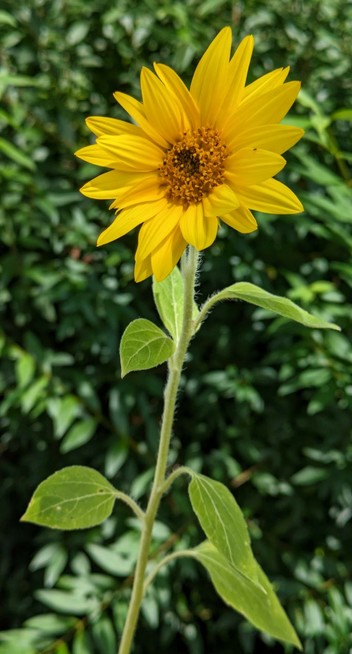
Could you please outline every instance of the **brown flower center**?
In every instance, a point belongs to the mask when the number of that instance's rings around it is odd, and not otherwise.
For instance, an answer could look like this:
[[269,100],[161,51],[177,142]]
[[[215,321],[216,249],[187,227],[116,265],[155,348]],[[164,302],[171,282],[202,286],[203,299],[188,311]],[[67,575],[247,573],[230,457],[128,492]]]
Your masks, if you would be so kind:
[[201,127],[193,132],[185,132],[180,140],[175,143],[165,154],[162,165],[159,170],[163,188],[165,187],[167,200],[175,204],[180,204],[187,208],[190,204],[197,204],[217,186],[224,182],[225,160],[229,153],[226,146],[222,141],[217,130],[210,127]]

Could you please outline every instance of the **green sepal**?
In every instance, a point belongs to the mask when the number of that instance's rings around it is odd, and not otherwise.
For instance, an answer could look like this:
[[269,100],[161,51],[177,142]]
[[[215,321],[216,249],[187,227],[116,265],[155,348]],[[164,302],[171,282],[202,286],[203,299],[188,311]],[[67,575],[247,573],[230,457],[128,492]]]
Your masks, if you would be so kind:
[[39,484],[31,499],[27,509],[20,520],[55,529],[70,530],[88,528],[98,525],[111,515],[116,498],[116,490],[101,474],[93,469],[83,466],[71,466],[58,471]]
[[129,324],[123,334],[120,345],[121,377],[132,371],[145,370],[155,367],[169,359],[175,350],[175,344],[162,330],[149,320],[143,319],[136,319]]

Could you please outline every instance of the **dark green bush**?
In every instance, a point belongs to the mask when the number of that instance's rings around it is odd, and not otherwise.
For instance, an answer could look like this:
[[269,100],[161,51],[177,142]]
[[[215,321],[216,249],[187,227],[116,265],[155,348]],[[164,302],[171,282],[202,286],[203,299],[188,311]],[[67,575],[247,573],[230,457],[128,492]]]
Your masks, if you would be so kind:
[[[257,38],[251,73],[253,78],[277,66],[291,64],[291,79],[302,79],[304,91],[289,122],[305,126],[307,136],[289,157],[286,178],[305,204],[305,215],[279,217],[259,215],[260,231],[246,238],[223,228],[211,252],[205,251],[199,299],[237,280],[252,281],[277,294],[286,294],[301,305],[341,324],[342,333],[310,332],[238,303],[218,306],[193,344],[179,405],[171,463],[183,462],[231,486],[247,517],[257,557],[277,585],[283,602],[298,629],[306,654],[345,654],[352,646],[351,518],[352,514],[351,465],[352,350],[351,345],[352,229],[350,168],[351,158],[351,52],[352,5],[342,0],[228,2],[219,0],[156,1],[30,0],[15,7],[10,0],[4,0],[0,14],[1,56],[0,93],[1,208],[0,375],[2,549],[0,571],[5,598],[1,608],[1,628],[17,630],[1,634],[0,654],[65,654],[114,653],[124,614],[138,536],[136,524],[122,506],[101,528],[75,533],[50,532],[18,522],[36,485],[53,471],[76,462],[96,467],[141,502],[145,500],[156,448],[165,370],[134,374],[120,381],[118,347],[123,328],[135,317],[156,318],[149,281],[136,286],[132,280],[135,233],[98,251],[95,247],[96,234],[111,220],[106,206],[80,197],[78,187],[95,173],[93,167],[76,161],[72,152],[90,141],[83,119],[90,113],[124,117],[111,96],[118,89],[138,95],[139,70],[157,60],[169,63],[189,81],[196,60],[220,27],[232,24],[236,41],[250,31]],[[165,570],[146,599],[135,654],[167,650],[174,652],[280,652],[283,648],[264,639],[218,600],[202,572],[186,561]],[[197,543],[200,536],[191,516],[185,485],[180,481],[164,503],[155,539],[156,556],[166,536],[168,546]]]

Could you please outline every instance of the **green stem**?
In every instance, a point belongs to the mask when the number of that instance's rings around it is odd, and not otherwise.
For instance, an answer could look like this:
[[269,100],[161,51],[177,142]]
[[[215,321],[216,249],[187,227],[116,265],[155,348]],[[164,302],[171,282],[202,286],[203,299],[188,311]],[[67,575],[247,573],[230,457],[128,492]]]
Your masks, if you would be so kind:
[[153,526],[162,496],[168,459],[177,394],[183,365],[188,346],[194,332],[194,327],[192,317],[195,286],[195,279],[199,253],[191,246],[182,258],[182,270],[184,281],[184,310],[182,331],[175,352],[169,361],[169,374],[164,395],[164,406],[157,459],[155,473],[148,505],[144,516],[144,520],[130,603],[119,649],[117,654],[130,654],[134,635],[144,594],[144,588],[145,576],[152,535]]
[[194,473],[195,472],[191,469],[185,466],[181,466],[177,468],[176,468],[167,478],[163,483],[161,486],[161,490],[162,494],[165,494],[169,489],[173,483],[178,477],[183,475],[187,475],[191,477]]
[[129,506],[138,518],[142,521],[143,521],[145,515],[143,511],[133,499],[129,496],[121,491],[115,490],[114,494],[117,500],[119,500],[123,502]]
[[166,556],[160,561],[155,566],[151,572],[146,579],[144,585],[144,593],[148,587],[152,582],[158,573],[159,573],[160,569],[173,560],[179,558],[183,558],[192,556],[193,554],[192,550],[180,550],[173,552]]
[[195,322],[195,331],[197,331],[207,316],[210,311],[217,302],[221,301],[221,291],[209,297],[201,308]]

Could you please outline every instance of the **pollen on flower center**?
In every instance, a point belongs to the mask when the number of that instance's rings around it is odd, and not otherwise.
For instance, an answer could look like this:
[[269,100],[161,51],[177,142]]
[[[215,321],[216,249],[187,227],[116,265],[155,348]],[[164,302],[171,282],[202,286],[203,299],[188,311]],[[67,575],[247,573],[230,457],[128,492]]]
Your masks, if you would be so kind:
[[212,189],[224,182],[225,161],[229,153],[227,147],[222,141],[217,130],[210,127],[201,127],[193,132],[185,132],[179,140],[165,153],[162,165],[159,170],[162,186],[166,188],[166,196],[169,201],[175,204],[181,204],[186,207],[192,204],[197,204],[210,193]]

